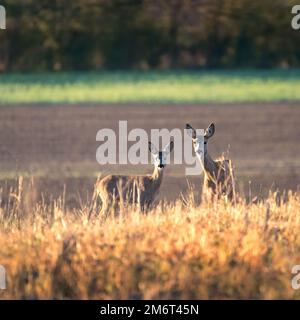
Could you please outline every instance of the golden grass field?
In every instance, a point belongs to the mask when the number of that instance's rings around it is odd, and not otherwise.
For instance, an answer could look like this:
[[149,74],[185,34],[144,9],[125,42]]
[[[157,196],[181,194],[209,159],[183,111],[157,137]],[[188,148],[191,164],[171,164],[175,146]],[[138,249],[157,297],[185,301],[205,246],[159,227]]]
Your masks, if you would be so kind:
[[0,210],[0,262],[5,266],[7,274],[7,289],[0,291],[0,299],[51,299],[55,298],[88,299],[228,299],[255,299],[300,298],[300,292],[291,288],[291,269],[293,265],[300,264],[300,195],[292,192],[284,194],[271,194],[263,202],[247,204],[242,198],[235,205],[219,201],[209,204],[196,205],[193,198],[193,193],[189,192],[172,204],[161,203],[146,215],[142,215],[130,207],[122,207],[119,215],[104,220],[93,212],[89,220],[90,212],[93,204],[83,205],[81,209],[65,210],[63,193],[59,200],[47,205],[40,204],[28,211],[23,195],[23,185],[20,177],[18,190],[11,190],[10,201]]

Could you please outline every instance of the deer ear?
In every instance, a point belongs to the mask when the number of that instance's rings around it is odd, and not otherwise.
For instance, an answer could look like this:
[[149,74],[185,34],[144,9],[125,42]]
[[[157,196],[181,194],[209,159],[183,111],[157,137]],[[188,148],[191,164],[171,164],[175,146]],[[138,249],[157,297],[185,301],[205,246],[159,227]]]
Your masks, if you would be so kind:
[[164,149],[163,151],[167,154],[169,154],[171,151],[172,153],[172,151],[174,147],[174,141],[171,141]]
[[187,133],[192,139],[196,139],[196,131],[190,124],[186,124],[186,127]]
[[207,128],[205,131],[204,137],[208,139],[212,137],[214,135],[215,131],[215,127],[214,123],[211,123]]
[[149,141],[148,144],[149,152],[154,155],[158,154],[158,151],[156,147]]

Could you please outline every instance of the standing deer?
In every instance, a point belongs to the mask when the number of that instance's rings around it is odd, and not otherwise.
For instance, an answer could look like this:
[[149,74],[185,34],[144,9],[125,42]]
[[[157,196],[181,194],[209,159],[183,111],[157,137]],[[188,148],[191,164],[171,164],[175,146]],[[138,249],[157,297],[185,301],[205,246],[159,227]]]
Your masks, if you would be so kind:
[[[231,160],[225,159],[223,156],[215,160],[212,159],[207,150],[207,143],[210,138],[214,135],[215,131],[215,126],[212,122],[207,128],[204,133],[204,137],[202,136],[197,136],[196,130],[190,125],[186,123],[187,134],[192,137],[194,150],[199,160],[202,165],[204,173],[204,178],[202,196],[203,201],[211,201],[223,197],[227,200],[232,201],[233,199],[235,189],[234,186],[234,180],[232,168]],[[201,143],[203,143],[204,138],[204,154],[202,154]]]
[[98,199],[99,196],[102,202],[101,215],[107,216],[111,208],[115,206],[120,206],[124,202],[132,204],[137,204],[142,212],[147,211],[155,199],[159,191],[163,178],[163,172],[165,167],[168,154],[173,150],[174,142],[172,141],[162,151],[158,151],[154,145],[150,142],[148,144],[150,153],[152,154],[154,162],[154,170],[152,174],[143,176],[125,176],[111,175],[107,176],[102,179],[97,181],[95,187],[95,194]]

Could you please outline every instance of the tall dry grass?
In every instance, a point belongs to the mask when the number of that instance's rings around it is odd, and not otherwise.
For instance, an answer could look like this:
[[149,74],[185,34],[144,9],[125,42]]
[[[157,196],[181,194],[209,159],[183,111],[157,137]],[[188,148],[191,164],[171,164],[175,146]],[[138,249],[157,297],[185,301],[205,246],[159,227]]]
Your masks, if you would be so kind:
[[11,190],[10,199],[0,210],[0,262],[7,270],[7,290],[0,290],[0,299],[50,299],[54,298],[105,299],[165,299],[170,298],[181,299],[215,299],[219,298],[254,299],[299,298],[299,292],[291,288],[291,267],[300,263],[300,195],[290,192],[283,199],[277,194],[271,194],[267,200],[261,202],[248,204],[241,199],[234,205],[220,201],[209,204],[196,205],[192,193],[185,196],[174,204],[160,204],[147,214],[142,215],[136,210],[125,207],[117,218],[112,216],[105,220],[93,214],[89,220],[90,209],[93,204],[83,205],[81,209],[69,211],[65,209],[64,196],[59,200],[50,204],[39,203],[28,210],[28,206],[24,205],[22,179],[17,190]]

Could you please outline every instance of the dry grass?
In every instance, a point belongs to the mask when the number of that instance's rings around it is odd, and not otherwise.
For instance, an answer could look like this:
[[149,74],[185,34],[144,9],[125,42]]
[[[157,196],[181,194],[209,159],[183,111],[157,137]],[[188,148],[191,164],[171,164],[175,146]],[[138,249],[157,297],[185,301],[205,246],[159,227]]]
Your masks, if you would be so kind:
[[89,207],[71,211],[65,210],[63,195],[61,201],[47,205],[40,204],[29,211],[22,198],[22,179],[18,190],[11,194],[11,201],[0,210],[0,264],[5,266],[7,273],[7,290],[0,290],[0,298],[50,299],[54,298],[107,299],[160,299],[173,298],[177,299],[236,298],[255,299],[300,298],[300,293],[291,288],[291,269],[294,264],[300,264],[300,195],[290,193],[282,199],[272,193],[266,202],[247,204],[241,200],[235,205],[227,204],[221,201],[196,206],[191,194],[171,205],[161,204],[145,216],[125,207],[119,217],[111,217],[104,222],[97,216],[89,220]]

